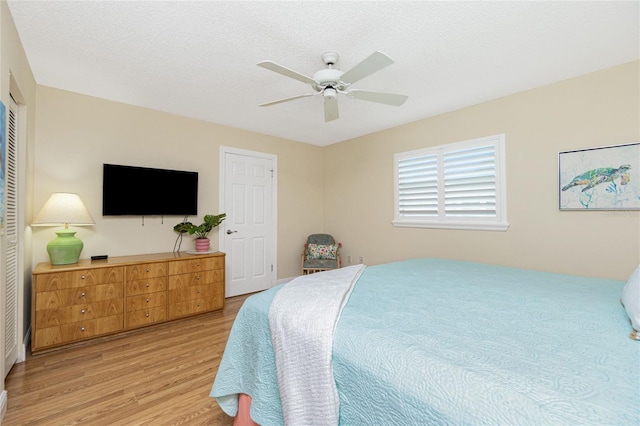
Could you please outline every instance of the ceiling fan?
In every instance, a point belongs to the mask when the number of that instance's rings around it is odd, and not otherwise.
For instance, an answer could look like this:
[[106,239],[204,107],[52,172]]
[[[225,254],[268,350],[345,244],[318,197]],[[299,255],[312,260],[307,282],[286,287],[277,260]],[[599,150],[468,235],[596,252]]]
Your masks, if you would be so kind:
[[314,93],[304,94],[286,98],[258,105],[264,107],[311,96],[322,95],[324,99],[324,105],[325,123],[339,118],[337,99],[337,94],[343,94],[350,98],[396,106],[400,106],[407,100],[408,96],[396,94],[367,91],[349,88],[352,84],[394,63],[392,59],[378,50],[345,73],[334,67],[339,57],[337,53],[331,52],[324,53],[321,58],[328,68],[319,70],[310,77],[270,61],[263,61],[256,65],[311,85]]

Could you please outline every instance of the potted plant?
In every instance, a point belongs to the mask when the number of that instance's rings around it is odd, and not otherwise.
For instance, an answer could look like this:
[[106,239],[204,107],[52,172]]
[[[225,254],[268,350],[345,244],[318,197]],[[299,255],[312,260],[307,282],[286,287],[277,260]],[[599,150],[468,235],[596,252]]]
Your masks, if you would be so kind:
[[185,221],[175,225],[173,229],[180,234],[180,238],[182,234],[187,233],[196,237],[195,243],[196,245],[196,251],[201,252],[209,252],[210,242],[208,235],[215,227],[219,226],[221,222],[225,220],[227,214],[224,213],[216,215],[204,215],[204,222],[199,225],[194,225],[193,223]]

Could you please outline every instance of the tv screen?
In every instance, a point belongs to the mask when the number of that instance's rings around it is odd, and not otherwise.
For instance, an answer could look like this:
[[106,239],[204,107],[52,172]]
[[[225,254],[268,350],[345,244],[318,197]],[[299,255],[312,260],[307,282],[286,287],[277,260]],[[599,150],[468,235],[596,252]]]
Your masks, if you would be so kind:
[[108,164],[103,164],[103,216],[124,215],[197,215],[198,187],[198,172],[160,169]]

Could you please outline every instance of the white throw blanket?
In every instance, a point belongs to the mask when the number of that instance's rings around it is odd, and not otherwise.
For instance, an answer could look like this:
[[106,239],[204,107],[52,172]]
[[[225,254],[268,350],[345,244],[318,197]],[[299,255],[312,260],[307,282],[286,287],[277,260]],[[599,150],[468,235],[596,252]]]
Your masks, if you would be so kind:
[[343,308],[347,301],[355,283],[364,269],[365,265],[356,265],[348,267],[299,277],[284,285],[275,296],[269,309],[269,323],[275,356],[278,382],[285,424],[294,426],[305,425],[337,425],[339,417],[339,400],[332,367],[332,350],[335,328]]

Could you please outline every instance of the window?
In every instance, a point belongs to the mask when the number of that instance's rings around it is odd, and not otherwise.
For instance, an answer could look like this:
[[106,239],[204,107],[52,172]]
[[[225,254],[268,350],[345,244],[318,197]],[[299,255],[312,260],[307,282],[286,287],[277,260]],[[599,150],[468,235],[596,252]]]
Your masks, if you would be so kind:
[[395,217],[393,222],[394,226],[464,229],[495,230],[504,231],[509,227],[506,218],[506,197],[504,147],[504,135],[497,135],[463,142],[432,147],[394,155],[395,191]]

